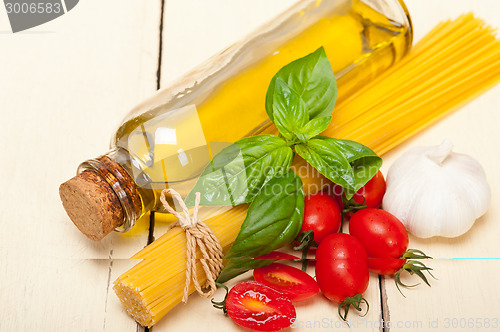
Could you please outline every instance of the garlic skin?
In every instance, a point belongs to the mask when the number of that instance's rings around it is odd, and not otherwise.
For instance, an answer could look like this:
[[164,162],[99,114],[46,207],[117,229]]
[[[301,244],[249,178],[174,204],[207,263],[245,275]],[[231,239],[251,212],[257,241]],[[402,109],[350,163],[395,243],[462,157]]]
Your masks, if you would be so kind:
[[387,176],[387,189],[383,201],[383,209],[391,213],[401,220],[409,232],[420,238],[429,238],[435,236],[450,237],[457,237],[467,232],[472,226],[477,218],[486,213],[491,199],[490,189],[482,166],[474,159],[467,155],[452,152],[453,144],[445,140],[441,145],[432,147],[419,147],[409,150],[396,160],[389,170]]

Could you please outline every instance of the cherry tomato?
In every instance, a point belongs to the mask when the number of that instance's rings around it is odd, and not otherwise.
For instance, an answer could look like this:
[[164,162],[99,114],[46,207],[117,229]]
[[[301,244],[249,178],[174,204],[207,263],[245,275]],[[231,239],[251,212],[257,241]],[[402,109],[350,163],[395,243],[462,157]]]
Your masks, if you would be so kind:
[[337,259],[352,260],[367,260],[367,255],[366,250],[360,241],[354,237],[348,234],[342,233],[338,233],[328,236],[324,241],[328,240],[324,245],[317,248],[315,256],[316,260],[325,260],[325,261]]
[[327,235],[338,232],[340,228],[342,219],[340,208],[333,197],[328,194],[323,192],[309,195],[305,197],[304,217],[302,227],[300,233],[312,230],[314,233],[314,241],[319,244]]
[[234,286],[227,295],[226,304],[227,313],[237,325],[259,331],[277,331],[290,326],[295,321],[296,317],[295,309],[292,303],[286,296],[275,290],[263,284],[253,281],[245,281]]
[[324,296],[330,300],[337,303],[342,303],[346,298],[361,294],[367,289],[369,281],[369,271],[366,262],[359,260],[343,260],[321,261],[316,261],[316,276],[318,284]]
[[369,272],[366,260],[366,253],[363,247],[359,241],[350,235],[342,233],[328,235],[320,244],[316,253],[316,278],[323,295],[332,301],[339,303],[343,303],[346,299],[362,293],[367,289],[369,280]]
[[382,275],[395,275],[395,282],[399,290],[399,285],[408,286],[400,281],[401,272],[406,271],[411,274],[415,274],[421,278],[426,284],[430,286],[429,282],[422,272],[426,271],[432,276],[431,272],[432,268],[428,267],[419,260],[416,261],[412,259],[429,259],[431,258],[421,251],[416,249],[407,250],[409,240],[407,232],[403,224],[394,216],[388,212],[383,210],[371,208],[367,208],[358,211],[353,214],[350,220],[349,229],[350,234],[357,238],[363,245],[368,255],[367,263],[370,270],[375,273]]
[[388,212],[383,210],[371,208],[367,208],[354,213],[349,222],[349,233],[358,239],[363,245],[367,253],[369,258],[400,258],[407,249],[409,241],[407,232],[403,224],[394,216]]
[[303,271],[294,267],[278,263],[274,263],[267,266],[255,269],[253,273],[255,281],[262,283],[280,292],[288,297],[292,302],[303,301],[315,295],[319,292],[319,287],[315,280],[310,275]]
[[[361,204],[365,204],[369,208],[378,208],[381,206],[382,202],[386,189],[386,183],[383,175],[381,171],[378,171],[372,179],[370,180],[361,188],[354,194],[353,199],[356,203]],[[333,192],[335,199],[341,208],[343,209],[344,207],[341,196],[344,191],[342,187],[338,185],[334,185]]]
[[365,204],[369,208],[376,208],[380,207],[382,203],[383,197],[386,191],[386,183],[383,175],[381,171],[378,171],[374,177],[355,193],[353,197],[354,201],[360,204]]

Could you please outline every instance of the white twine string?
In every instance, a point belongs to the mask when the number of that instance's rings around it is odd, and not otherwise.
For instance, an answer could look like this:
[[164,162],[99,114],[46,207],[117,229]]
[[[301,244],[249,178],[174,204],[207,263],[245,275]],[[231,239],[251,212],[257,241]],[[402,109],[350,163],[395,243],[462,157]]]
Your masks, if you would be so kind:
[[[196,192],[195,204],[192,217],[184,201],[179,193],[172,189],[164,189],[161,193],[160,200],[167,211],[173,214],[178,220],[171,224],[167,231],[179,225],[186,232],[186,282],[182,301],[186,304],[189,294],[190,284],[192,280],[196,290],[202,297],[211,297],[216,290],[216,286],[215,282],[219,274],[223,267],[223,256],[222,247],[219,241],[215,235],[205,223],[198,219],[198,212],[200,200],[200,193]],[[200,286],[197,277],[196,250],[198,246],[203,258],[199,259],[207,279],[204,285]],[[171,194],[172,198],[176,200],[182,209],[182,213],[179,213],[168,204],[165,194]]]

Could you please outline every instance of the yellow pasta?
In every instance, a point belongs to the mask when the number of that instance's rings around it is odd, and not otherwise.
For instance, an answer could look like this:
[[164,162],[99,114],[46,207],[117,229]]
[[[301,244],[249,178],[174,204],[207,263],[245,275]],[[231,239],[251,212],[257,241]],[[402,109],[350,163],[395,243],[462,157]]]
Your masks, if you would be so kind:
[[[416,45],[409,55],[379,77],[352,95],[338,102],[333,114],[332,125],[322,134],[338,138],[355,140],[368,146],[378,153],[383,154],[498,83],[500,79],[500,43],[496,40],[492,29],[482,21],[469,14],[452,21],[441,23]],[[185,281],[185,259],[186,241],[182,229],[174,228],[132,257],[144,260],[115,280],[115,291],[128,312],[143,326],[152,326],[177,304],[181,302]],[[245,217],[247,206],[239,206],[216,216],[205,220],[226,250],[234,240]],[[306,183],[315,184],[323,178],[300,175]],[[205,282],[201,272],[198,276],[200,283]],[[342,96],[342,85],[339,83],[339,96]],[[304,161],[296,161],[295,166],[303,165]],[[272,133],[277,130],[272,126],[267,132]]]

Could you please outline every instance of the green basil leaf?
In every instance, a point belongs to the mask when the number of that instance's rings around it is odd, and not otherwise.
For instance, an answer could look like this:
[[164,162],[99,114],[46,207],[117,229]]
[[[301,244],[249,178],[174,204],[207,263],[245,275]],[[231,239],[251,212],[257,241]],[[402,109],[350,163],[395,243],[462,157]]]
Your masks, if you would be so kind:
[[251,202],[258,193],[265,183],[277,175],[286,173],[289,169],[293,158],[293,151],[282,138],[271,135],[261,135],[242,139],[219,152],[207,166],[200,176],[191,192],[186,197],[187,206],[194,206],[195,192],[201,192],[200,204],[206,206],[225,206]]
[[263,187],[261,191],[249,207],[247,214],[236,239],[225,258],[249,258],[264,255],[289,243],[296,238],[300,230],[302,223],[304,208],[304,193],[302,189],[302,181],[295,173],[289,170],[286,174],[274,177]]
[[332,116],[325,116],[327,117],[322,117],[313,119],[308,122],[305,126],[301,128],[301,134],[304,135],[305,140],[301,141],[304,142],[316,136],[328,128],[332,118]]
[[369,148],[357,142],[348,140],[334,139],[322,136],[317,137],[320,139],[334,140],[333,141],[341,152],[351,164],[353,170],[355,182],[356,183],[353,189],[346,188],[346,198],[349,199],[354,195],[354,193],[364,186],[368,181],[374,177],[382,165],[382,158],[379,156]]
[[382,159],[369,148],[353,141],[336,139],[323,136],[317,136],[304,144],[300,144],[295,147],[297,153],[306,160],[322,174],[335,183],[340,185],[346,189],[346,198],[349,199],[376,174],[382,164]]
[[277,78],[275,82],[275,87],[273,99],[273,109],[274,121],[279,131],[287,140],[291,140],[295,137],[295,133],[299,133],[308,122],[309,116],[306,110],[306,106],[299,94],[290,88],[281,78]]
[[250,270],[269,265],[270,264],[278,260],[279,259],[267,259],[245,258],[233,258],[226,264],[217,279],[217,282],[224,283],[231,279]]
[[340,185],[345,188],[354,189],[355,185],[355,180],[351,165],[335,144],[331,141],[315,138],[313,138],[305,144],[300,144],[295,146],[295,151],[303,158],[307,161],[322,174],[335,183]]
[[274,122],[274,100],[276,81],[279,77],[293,90],[299,94],[306,104],[306,108],[309,114],[309,119],[313,119],[330,115],[334,108],[337,95],[337,90],[335,77],[323,47],[321,47],[314,52],[304,57],[294,61],[280,69],[272,79],[269,86],[266,96],[266,110],[270,119]]

